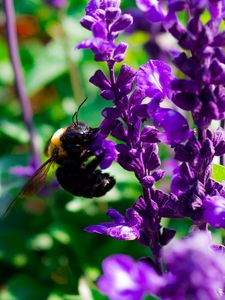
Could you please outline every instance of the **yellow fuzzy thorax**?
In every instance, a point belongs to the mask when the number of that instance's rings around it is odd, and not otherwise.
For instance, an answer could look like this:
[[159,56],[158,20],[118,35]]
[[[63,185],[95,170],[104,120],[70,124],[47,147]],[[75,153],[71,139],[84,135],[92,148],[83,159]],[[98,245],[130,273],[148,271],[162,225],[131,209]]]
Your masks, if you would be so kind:
[[53,152],[54,154],[57,150],[57,154],[60,158],[62,156],[66,156],[66,153],[62,147],[62,143],[60,139],[61,137],[64,133],[67,128],[67,127],[65,128],[61,128],[56,131],[53,135],[50,141],[48,148],[48,156],[51,157],[53,156]]

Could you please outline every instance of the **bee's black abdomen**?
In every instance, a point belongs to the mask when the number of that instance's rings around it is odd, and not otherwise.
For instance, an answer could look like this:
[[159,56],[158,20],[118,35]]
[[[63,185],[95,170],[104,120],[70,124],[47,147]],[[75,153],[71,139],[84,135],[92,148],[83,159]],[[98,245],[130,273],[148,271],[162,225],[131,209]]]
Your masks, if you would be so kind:
[[115,179],[107,173],[102,173],[101,170],[96,170],[93,172],[89,173],[86,168],[74,168],[73,166],[63,165],[59,166],[56,172],[56,176],[58,181],[63,188],[72,194],[76,196],[82,196],[87,198],[98,197],[105,195],[115,184]]

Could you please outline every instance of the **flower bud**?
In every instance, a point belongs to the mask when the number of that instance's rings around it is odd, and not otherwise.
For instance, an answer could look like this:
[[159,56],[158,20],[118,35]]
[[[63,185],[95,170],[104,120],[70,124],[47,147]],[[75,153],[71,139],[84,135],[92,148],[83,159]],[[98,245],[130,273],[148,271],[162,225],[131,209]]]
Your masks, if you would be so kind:
[[125,53],[128,47],[127,43],[121,42],[121,44],[120,42],[114,51],[114,59],[115,61],[120,62],[124,60],[125,58]]
[[96,19],[95,19],[91,16],[89,15],[84,16],[81,20],[80,23],[84,28],[85,28],[89,30],[91,30],[91,28],[94,23],[95,21],[96,23]]
[[111,30],[112,32],[116,32],[121,31],[125,29],[133,23],[133,18],[129,14],[125,14],[123,15],[113,24],[112,25]]
[[145,176],[142,180],[142,185],[146,188],[150,188],[155,182],[155,180],[153,176]]
[[107,8],[105,12],[105,16],[108,21],[112,21],[116,20],[120,17],[121,13],[121,10],[119,8],[115,8],[112,7],[108,8]]
[[114,94],[112,90],[106,89],[108,90],[104,90],[100,93],[101,97],[102,97],[107,100],[113,100],[115,98]]

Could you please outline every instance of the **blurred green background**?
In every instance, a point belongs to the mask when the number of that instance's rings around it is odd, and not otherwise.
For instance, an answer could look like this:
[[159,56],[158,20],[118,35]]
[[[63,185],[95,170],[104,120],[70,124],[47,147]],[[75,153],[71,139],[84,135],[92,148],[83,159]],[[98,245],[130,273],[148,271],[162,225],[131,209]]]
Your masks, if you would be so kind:
[[[118,165],[114,164],[108,171],[117,179],[116,187],[101,199],[85,199],[73,196],[61,189],[48,189],[45,196],[34,196],[28,199],[17,201],[7,216],[0,221],[0,300],[44,300],[107,299],[95,290],[95,282],[101,272],[101,261],[113,253],[126,253],[136,258],[149,255],[149,251],[134,241],[116,241],[104,236],[89,234],[83,231],[83,227],[108,220],[104,214],[110,206],[123,213],[142,192],[133,175],[121,169]],[[81,27],[79,22],[84,13],[84,9],[87,1],[83,0],[70,0],[67,8],[59,11],[53,9],[40,0],[23,1],[15,1],[16,17],[20,56],[25,77],[26,89],[33,111],[33,120],[37,134],[39,149],[43,162],[46,158],[43,153],[48,140],[58,128],[68,126],[71,121],[71,116],[83,99],[88,96],[88,100],[80,112],[79,119],[87,123],[92,127],[97,127],[101,120],[101,109],[110,104],[98,97],[98,90],[87,81],[99,67],[105,69],[104,63],[95,63],[92,52],[75,50],[75,46],[82,40],[90,36],[89,32]],[[1,7],[0,20],[0,150],[1,157],[0,164],[1,195],[0,208],[15,197],[27,179],[11,174],[10,169],[16,166],[28,166],[30,157],[29,138],[22,117],[21,107],[15,93],[13,82],[14,78],[4,34],[4,15]],[[148,33],[136,32],[119,38],[131,44],[125,62],[137,69],[140,64],[146,63],[148,56],[142,46],[149,38]],[[170,223],[171,227],[178,228],[178,237],[187,233],[191,222],[178,220]],[[165,146],[160,151],[162,160],[166,160],[170,153]],[[134,1],[122,1],[122,8],[134,7]],[[164,181],[163,185],[166,190],[168,182]],[[49,180],[54,181],[54,171]],[[71,75],[74,80],[71,86]]]

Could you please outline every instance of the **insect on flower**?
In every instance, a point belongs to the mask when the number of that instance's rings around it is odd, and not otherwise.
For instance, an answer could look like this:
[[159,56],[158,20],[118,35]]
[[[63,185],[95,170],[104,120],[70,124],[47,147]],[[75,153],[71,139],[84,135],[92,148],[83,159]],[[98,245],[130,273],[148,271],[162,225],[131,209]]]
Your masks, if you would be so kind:
[[82,196],[87,198],[98,197],[102,196],[110,190],[114,186],[115,182],[114,178],[107,173],[102,173],[102,171],[97,168],[104,158],[105,153],[103,152],[99,155],[95,155],[94,151],[90,148],[91,143],[95,140],[99,130],[98,128],[92,128],[82,122],[78,122],[78,114],[81,107],[87,99],[87,97],[80,105],[72,118],[72,124],[64,128],[60,128],[54,133],[49,142],[46,153],[49,158],[43,163],[31,177],[18,195],[6,210],[6,213],[17,198],[22,198],[31,196],[39,191],[44,185],[46,183],[47,175],[52,165],[57,164],[56,177],[60,185],[67,191],[76,196]]

